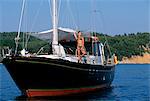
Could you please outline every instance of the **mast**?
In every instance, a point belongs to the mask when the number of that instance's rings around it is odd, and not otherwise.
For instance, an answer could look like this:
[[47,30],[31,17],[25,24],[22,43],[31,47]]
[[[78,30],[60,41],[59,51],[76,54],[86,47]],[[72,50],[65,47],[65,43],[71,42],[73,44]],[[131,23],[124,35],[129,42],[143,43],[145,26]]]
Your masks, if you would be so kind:
[[53,9],[52,12],[53,10],[52,15],[53,28],[53,32],[52,45],[52,50],[53,54],[58,56],[65,57],[66,55],[65,54],[64,47],[60,44],[58,44],[58,6],[57,8],[58,4],[58,0],[53,0],[52,4],[54,5],[52,5]]
[[53,23],[53,37],[52,44],[55,48],[55,45],[58,45],[58,16],[57,3],[58,0],[53,0],[53,14],[52,12],[53,18],[52,17]]

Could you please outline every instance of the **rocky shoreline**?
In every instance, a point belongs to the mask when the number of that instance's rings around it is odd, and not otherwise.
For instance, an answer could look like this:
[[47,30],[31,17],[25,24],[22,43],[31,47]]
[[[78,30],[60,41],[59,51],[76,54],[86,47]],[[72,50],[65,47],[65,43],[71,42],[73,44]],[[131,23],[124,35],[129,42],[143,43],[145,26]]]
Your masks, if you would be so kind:
[[130,58],[125,57],[122,59],[123,60],[118,63],[122,64],[150,64],[150,54],[148,53],[144,53],[143,56],[133,56]]

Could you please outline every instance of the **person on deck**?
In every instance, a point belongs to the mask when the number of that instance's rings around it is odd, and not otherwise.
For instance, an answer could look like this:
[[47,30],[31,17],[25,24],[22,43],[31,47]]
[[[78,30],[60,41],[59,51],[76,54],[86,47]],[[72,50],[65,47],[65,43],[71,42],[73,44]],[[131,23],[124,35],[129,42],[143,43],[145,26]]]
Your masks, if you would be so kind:
[[75,32],[74,35],[74,36],[77,41],[77,50],[78,62],[81,62],[81,58],[86,54],[86,52],[84,44],[84,37],[82,35],[81,31],[78,31],[78,35],[77,36]]

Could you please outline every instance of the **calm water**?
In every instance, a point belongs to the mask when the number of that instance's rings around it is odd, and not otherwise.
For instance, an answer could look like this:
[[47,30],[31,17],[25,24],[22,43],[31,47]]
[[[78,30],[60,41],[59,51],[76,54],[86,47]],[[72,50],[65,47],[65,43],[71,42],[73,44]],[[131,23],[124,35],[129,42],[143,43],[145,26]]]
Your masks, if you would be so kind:
[[[130,65],[117,65],[116,69],[115,78],[110,89],[106,89],[105,91],[99,91],[95,92],[95,93],[71,97],[63,98],[57,98],[59,101],[60,99],[69,100],[88,100],[93,101],[97,100],[108,101],[146,101],[150,101],[150,65],[147,64],[143,65],[134,65],[128,64]],[[9,74],[5,68],[4,65],[0,64],[0,101],[15,100],[29,100],[27,101],[38,100],[36,99],[31,99],[19,96],[21,95],[21,94],[19,90],[16,86]],[[37,98],[41,100],[40,101],[44,99],[49,100],[53,99],[51,98]],[[56,98],[52,98],[55,99],[57,99]]]

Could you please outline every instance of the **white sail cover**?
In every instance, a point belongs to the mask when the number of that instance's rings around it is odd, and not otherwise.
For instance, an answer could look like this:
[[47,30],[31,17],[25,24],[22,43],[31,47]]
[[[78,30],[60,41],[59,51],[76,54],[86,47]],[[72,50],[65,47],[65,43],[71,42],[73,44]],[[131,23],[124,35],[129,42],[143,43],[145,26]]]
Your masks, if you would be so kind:
[[[65,28],[59,27],[58,30],[58,40],[61,41],[75,41],[74,34],[74,33],[78,32],[74,30],[69,28]],[[31,36],[33,36],[37,38],[48,42],[52,42],[53,29],[49,30],[48,30],[40,32],[31,33]],[[91,37],[89,32],[85,32],[81,34],[85,37],[90,37],[93,38]]]
[[[64,41],[70,40],[74,41],[75,40],[74,35],[73,35],[76,31],[72,29],[59,27],[58,30],[58,37],[59,41],[62,40],[66,40]],[[52,41],[53,29],[49,30],[40,32],[32,33],[31,36],[33,36],[39,39],[50,42]]]

